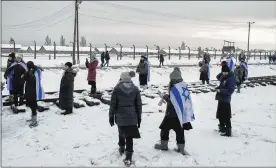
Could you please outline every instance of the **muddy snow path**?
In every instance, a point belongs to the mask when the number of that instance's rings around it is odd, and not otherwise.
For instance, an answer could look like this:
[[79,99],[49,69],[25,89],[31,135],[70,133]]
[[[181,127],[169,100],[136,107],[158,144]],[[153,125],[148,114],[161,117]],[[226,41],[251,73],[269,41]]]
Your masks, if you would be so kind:
[[[232,104],[232,127],[233,137],[221,137],[216,131],[218,122],[215,118],[217,103],[214,99],[216,93],[198,94],[191,94],[194,104],[196,120],[192,124],[195,129],[185,132],[186,145],[186,149],[190,156],[184,156],[172,151],[176,144],[175,137],[175,133],[171,130],[169,146],[170,150],[166,152],[155,150],[153,147],[155,143],[159,141],[160,130],[158,128],[164,116],[165,105],[158,107],[159,98],[151,99],[143,97],[143,102],[148,103],[148,105],[143,106],[142,122],[140,130],[142,139],[134,140],[134,153],[133,158],[135,165],[140,167],[149,166],[276,166],[276,94],[271,94],[276,92],[275,86],[268,86],[243,89],[241,94],[234,93]],[[39,127],[30,129],[25,120],[29,118],[31,114],[30,109],[25,113],[14,115],[5,107],[2,114],[2,162],[3,166],[123,166],[122,162],[123,158],[118,153],[118,135],[116,126],[110,127],[108,120],[108,105],[101,104],[97,106],[76,109],[72,115],[62,116],[57,114],[59,109],[53,106],[50,111],[46,111],[38,114]]]

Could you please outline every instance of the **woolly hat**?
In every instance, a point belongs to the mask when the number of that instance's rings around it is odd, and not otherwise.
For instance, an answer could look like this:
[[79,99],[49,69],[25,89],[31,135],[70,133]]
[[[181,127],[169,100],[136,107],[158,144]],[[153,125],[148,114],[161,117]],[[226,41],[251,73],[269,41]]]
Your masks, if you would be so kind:
[[22,54],[21,54],[16,54],[16,58],[21,58],[22,60],[23,56]]
[[175,67],[173,71],[170,75],[170,79],[173,80],[177,80],[182,79],[181,72],[179,68],[177,67]]
[[132,76],[132,78],[136,76],[135,72],[134,71],[130,71],[129,74],[131,78]]
[[70,68],[72,67],[72,63],[71,62],[67,62],[64,64]]
[[221,71],[224,72],[230,72],[230,67],[229,69],[228,65],[226,61],[222,61],[221,64],[222,68]]
[[28,61],[27,64],[27,68],[30,69],[34,68],[34,63],[32,61]]
[[147,60],[147,57],[143,55],[142,54],[141,59],[146,60]]
[[12,57],[10,58],[15,59],[15,53],[13,52],[9,54],[9,57]]
[[120,82],[131,82],[132,80],[131,79],[131,75],[130,77],[129,72],[123,72],[120,76]]

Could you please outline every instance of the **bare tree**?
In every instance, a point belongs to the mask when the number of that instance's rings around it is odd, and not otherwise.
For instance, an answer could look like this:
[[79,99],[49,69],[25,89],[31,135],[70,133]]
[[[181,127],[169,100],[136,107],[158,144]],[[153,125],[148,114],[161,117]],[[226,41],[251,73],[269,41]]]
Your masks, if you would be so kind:
[[47,35],[45,39],[45,45],[47,46],[51,46],[52,44],[51,38]]
[[185,42],[182,42],[181,46],[181,50],[185,50],[186,47]]
[[80,46],[82,47],[86,47],[87,45],[87,44],[86,40],[84,36],[81,37]]
[[66,45],[64,36],[62,35],[61,34],[60,41],[60,46],[65,46]]

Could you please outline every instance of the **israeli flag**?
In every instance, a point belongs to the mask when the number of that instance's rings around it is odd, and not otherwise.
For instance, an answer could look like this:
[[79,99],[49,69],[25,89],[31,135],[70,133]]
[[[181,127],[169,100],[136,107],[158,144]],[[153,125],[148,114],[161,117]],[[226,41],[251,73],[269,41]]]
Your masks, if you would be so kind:
[[36,100],[40,100],[44,99],[45,96],[44,91],[44,90],[41,84],[41,80],[42,76],[41,71],[42,70],[38,69],[35,71],[36,85]]
[[187,87],[187,85],[185,82],[181,82],[176,84],[172,87],[172,88],[170,92],[170,99],[174,107],[181,125],[182,128],[183,124],[190,122],[195,120],[194,112],[190,92]]
[[210,64],[208,64],[208,77],[210,80]]
[[234,71],[235,67],[235,63],[236,61],[234,57],[231,57],[226,60],[227,64],[231,71]]
[[[12,69],[8,75],[7,80],[7,88],[10,92],[11,91],[14,89],[12,88],[13,82],[12,84],[13,80],[14,70]],[[26,65],[24,61],[22,59],[22,62],[18,63],[16,62],[12,63],[10,67],[8,68],[10,69],[14,67],[14,66],[19,64],[20,65],[27,71],[28,70]]]
[[244,67],[246,71],[245,75],[246,73],[246,76],[245,76],[247,80],[248,76],[248,66],[247,62],[244,61],[239,64]]
[[147,67],[148,65],[148,70],[147,81],[150,81],[150,65],[148,61],[146,61]]

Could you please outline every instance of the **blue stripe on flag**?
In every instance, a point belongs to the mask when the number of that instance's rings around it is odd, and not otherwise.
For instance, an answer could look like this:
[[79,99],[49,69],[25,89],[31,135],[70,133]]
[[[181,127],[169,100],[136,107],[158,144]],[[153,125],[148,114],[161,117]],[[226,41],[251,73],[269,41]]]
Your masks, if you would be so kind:
[[182,117],[183,119],[184,113],[184,107],[180,93],[179,93],[177,88],[174,86],[171,91],[172,91],[172,92],[175,97],[179,107],[181,111]]

